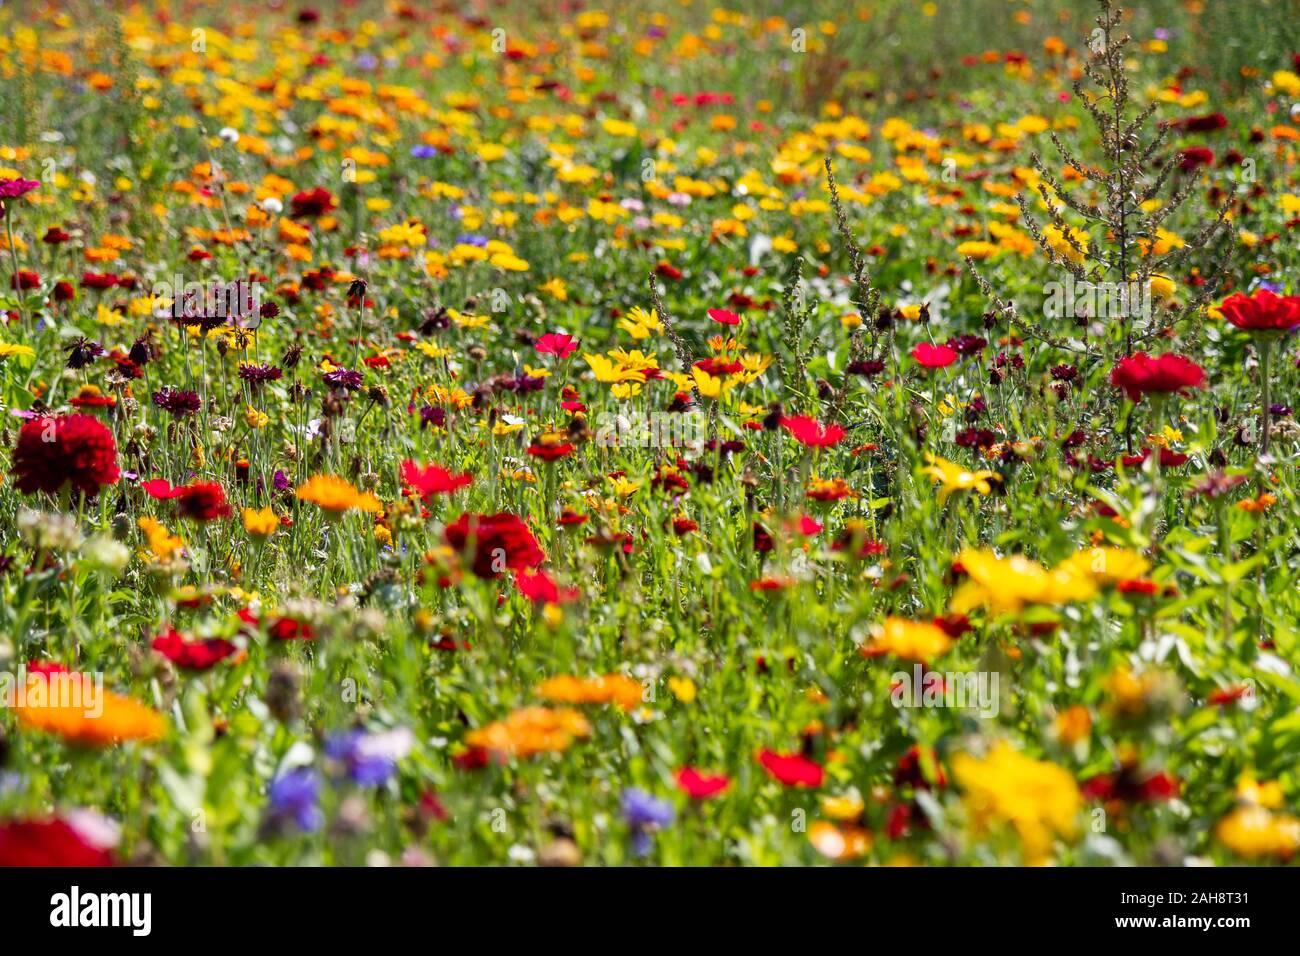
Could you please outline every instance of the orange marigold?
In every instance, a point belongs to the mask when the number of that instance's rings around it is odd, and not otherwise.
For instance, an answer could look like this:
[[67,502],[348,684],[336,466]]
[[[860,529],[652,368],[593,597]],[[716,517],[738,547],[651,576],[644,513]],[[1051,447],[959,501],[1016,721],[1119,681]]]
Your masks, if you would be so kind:
[[575,738],[584,738],[590,735],[592,729],[581,713],[570,708],[552,709],[544,707],[528,707],[514,711],[504,720],[494,722],[467,734],[464,741],[469,745],[507,756],[528,756],[545,752],[561,752],[567,749]]
[[602,703],[616,703],[625,710],[630,710],[641,704],[643,695],[641,683],[619,673],[589,678],[582,678],[568,675],[558,676],[544,681],[538,688],[538,693],[548,700],[569,704]]
[[56,734],[71,743],[89,746],[106,746],[129,740],[158,741],[164,734],[166,725],[163,717],[152,709],[130,698],[104,690],[81,674],[61,673],[53,676],[66,688],[75,688],[79,693],[54,693],[57,686],[48,676],[30,674],[25,694],[14,701],[16,714],[20,725],[36,730]]
[[327,512],[338,514],[354,509],[374,513],[383,510],[380,501],[371,493],[361,491],[345,480],[336,476],[326,475],[315,475],[297,489],[297,497],[302,500],[314,503]]

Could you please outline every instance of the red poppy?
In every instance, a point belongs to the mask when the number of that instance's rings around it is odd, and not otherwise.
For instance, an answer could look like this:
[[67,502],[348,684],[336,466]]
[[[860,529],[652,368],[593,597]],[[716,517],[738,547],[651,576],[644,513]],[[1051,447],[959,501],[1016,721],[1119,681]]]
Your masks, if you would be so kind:
[[1082,782],[1079,791],[1088,800],[1120,800],[1127,803],[1139,803],[1170,799],[1178,795],[1180,785],[1177,778],[1163,771],[1145,776],[1140,774],[1132,767],[1126,766],[1117,773],[1100,774]]
[[450,494],[471,484],[474,478],[468,474],[455,475],[437,465],[419,466],[415,461],[405,460],[401,467],[401,476],[404,483],[418,493],[426,501],[436,494]]
[[1249,296],[1239,293],[1226,298],[1219,309],[1233,326],[1248,332],[1290,331],[1300,325],[1300,297],[1294,296],[1279,297],[1268,289],[1258,289]]
[[74,415],[31,419],[22,426],[12,457],[12,474],[19,491],[29,494],[39,491],[55,493],[67,482],[77,491],[89,496],[95,495],[102,487],[116,483],[120,477],[116,445],[111,431],[92,415]]
[[954,363],[960,355],[956,350],[946,345],[933,345],[927,342],[923,342],[916,345],[909,354],[922,366],[930,369],[946,367]]
[[445,536],[448,544],[463,555],[472,548],[471,567],[475,575],[484,579],[494,578],[504,570],[529,570],[541,564],[546,557],[527,525],[517,516],[507,512],[490,515],[465,513],[445,529]]
[[725,774],[707,775],[692,767],[684,767],[677,772],[676,781],[679,788],[691,798],[697,800],[709,799],[722,793],[730,787],[730,780]]
[[787,786],[820,787],[824,778],[823,768],[815,762],[800,754],[781,754],[765,749],[758,754],[758,761],[772,778]]
[[735,313],[728,310],[717,308],[711,308],[707,310],[707,315],[713,320],[721,324],[729,326],[735,326],[740,323],[741,317]]
[[672,523],[672,527],[674,534],[680,536],[699,530],[698,523],[688,518],[675,518]]
[[836,445],[846,434],[845,429],[835,424],[822,425],[813,418],[806,416],[781,417],[779,424],[784,428],[801,444],[812,447],[824,447]]
[[1131,357],[1121,360],[1112,371],[1110,379],[1112,385],[1123,389],[1130,400],[1137,402],[1146,394],[1166,394],[1188,388],[1200,387],[1204,381],[1204,370],[1187,358],[1172,354],[1151,357],[1139,351]]
[[572,336],[560,333],[547,333],[539,338],[533,347],[540,354],[553,354],[562,359],[566,358],[578,348],[578,342]]
[[238,651],[236,646],[228,640],[216,638],[188,641],[173,628],[169,628],[166,632],[155,637],[151,647],[179,667],[192,670],[207,670]]
[[535,603],[547,603],[558,604],[569,603],[577,599],[581,593],[578,588],[560,588],[552,578],[544,571],[533,573],[518,571],[515,576],[515,581],[520,593]]
[[0,867],[106,867],[114,864],[109,850],[94,845],[72,826],[60,818],[43,820],[15,820],[0,824]]

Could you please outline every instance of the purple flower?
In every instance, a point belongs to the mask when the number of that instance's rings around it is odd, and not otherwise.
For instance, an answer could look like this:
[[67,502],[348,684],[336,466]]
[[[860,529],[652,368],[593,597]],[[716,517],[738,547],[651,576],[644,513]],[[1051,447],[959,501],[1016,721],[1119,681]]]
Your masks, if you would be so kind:
[[420,410],[421,428],[431,425],[438,427],[445,427],[446,423],[446,412],[445,408],[438,406],[425,405]]
[[195,391],[177,389],[166,385],[153,394],[153,404],[177,417],[199,411],[201,407],[201,399]]
[[668,801],[657,798],[638,788],[629,788],[623,792],[622,807],[623,815],[631,830],[633,852],[640,857],[650,853],[652,845],[651,831],[670,824],[674,817],[673,807]]
[[415,158],[423,159],[434,158],[437,154],[437,148],[426,144],[420,144],[411,148],[410,155]]
[[286,474],[282,470],[278,469],[274,472],[273,479],[273,483],[276,491],[282,492],[288,490],[292,485]]
[[347,774],[355,783],[364,786],[381,786],[396,772],[397,762],[410,752],[414,741],[411,732],[405,728],[372,734],[357,728],[327,740],[324,748],[327,755],[344,766]]
[[324,382],[333,387],[340,387],[350,390],[356,390],[362,387],[363,378],[360,372],[343,368],[339,368],[323,375]]
[[15,178],[13,179],[0,179],[0,199],[8,199],[20,197],[40,186],[38,181]]
[[265,382],[279,380],[282,376],[282,370],[275,366],[267,364],[257,364],[246,363],[238,365],[238,377],[254,385],[259,385]]
[[300,767],[283,774],[272,781],[269,793],[269,808],[271,818],[277,822],[291,820],[303,832],[313,832],[319,829],[323,822],[323,815],[318,805],[319,791],[319,778],[315,771],[308,767]]

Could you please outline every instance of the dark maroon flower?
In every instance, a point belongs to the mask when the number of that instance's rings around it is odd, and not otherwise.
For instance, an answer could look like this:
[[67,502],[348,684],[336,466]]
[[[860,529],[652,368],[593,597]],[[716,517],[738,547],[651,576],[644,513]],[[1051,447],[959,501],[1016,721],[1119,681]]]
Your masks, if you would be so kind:
[[177,389],[169,386],[157,390],[153,397],[153,404],[157,407],[164,410],[177,417],[195,413],[201,409],[201,399],[195,391]]

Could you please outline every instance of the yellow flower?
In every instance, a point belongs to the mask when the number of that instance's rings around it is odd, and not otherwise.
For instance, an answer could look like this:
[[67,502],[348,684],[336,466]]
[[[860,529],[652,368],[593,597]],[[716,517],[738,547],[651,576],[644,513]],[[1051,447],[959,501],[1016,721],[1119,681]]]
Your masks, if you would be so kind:
[[1215,835],[1219,842],[1238,855],[1251,859],[1266,857],[1290,858],[1300,847],[1300,818],[1287,814],[1273,814],[1265,807],[1253,804],[1243,804],[1218,821],[1215,827]]
[[563,279],[557,277],[539,286],[539,290],[547,293],[547,294],[560,301],[567,301],[567,288]]
[[987,470],[968,471],[959,465],[926,451],[926,459],[930,462],[929,466],[922,469],[922,473],[931,476],[942,485],[939,495],[940,504],[944,503],[952,492],[963,490],[975,490],[981,494],[988,494],[991,490],[990,481],[1001,481],[1001,476],[995,472]]
[[1043,233],[1044,237],[1053,250],[1058,255],[1066,259],[1077,263],[1083,261],[1084,255],[1088,249],[1090,236],[1085,230],[1081,229],[1070,228],[1068,235],[1059,227],[1053,224],[1045,227]]
[[949,650],[953,642],[952,638],[938,626],[927,622],[915,622],[892,616],[885,618],[883,625],[873,625],[872,638],[864,645],[862,653],[867,656],[889,655],[910,661],[927,662]]
[[24,345],[13,343],[0,342],[0,362],[12,356],[27,357],[34,357],[35,353],[31,347]]
[[241,512],[243,525],[247,533],[254,536],[265,537],[272,535],[278,528],[280,523],[272,508],[268,506],[262,509],[243,508]]
[[694,682],[689,678],[673,676],[668,679],[667,685],[671,693],[681,702],[688,705],[694,702],[697,696],[697,688]]
[[999,743],[987,757],[977,758],[965,753],[957,754],[952,763],[954,780],[966,791],[966,804],[976,826],[981,828],[994,821],[1010,824],[1019,836],[1028,862],[1036,865],[1047,861],[1054,836],[1071,839],[1077,831],[1077,816],[1083,804],[1076,782],[1068,771],[1050,762],[1037,761],[1019,753],[1004,743]]
[[1099,586],[1113,585],[1121,581],[1132,580],[1142,577],[1150,567],[1150,563],[1138,553],[1127,549],[1107,547],[1096,547],[1082,550],[1064,561],[1058,566],[1092,578]]
[[329,475],[315,475],[297,489],[297,497],[302,500],[314,503],[327,512],[336,515],[354,509],[372,513],[382,511],[382,505],[374,495],[368,492],[362,492],[344,479]]
[[1002,558],[990,551],[966,549],[957,558],[969,577],[954,595],[949,608],[954,613],[965,613],[979,605],[998,613],[1018,613],[1026,604],[1059,605],[1088,599],[1097,592],[1097,582],[1091,577],[1066,563],[1050,571],[1021,554]]
[[144,532],[149,550],[157,561],[161,563],[166,563],[184,547],[184,541],[179,537],[172,535],[165,526],[155,519],[147,516],[138,519],[138,527]]
[[597,381],[607,383],[633,382],[644,383],[646,379],[645,374],[641,371],[629,369],[617,364],[606,356],[583,353],[583,357],[590,367]]

